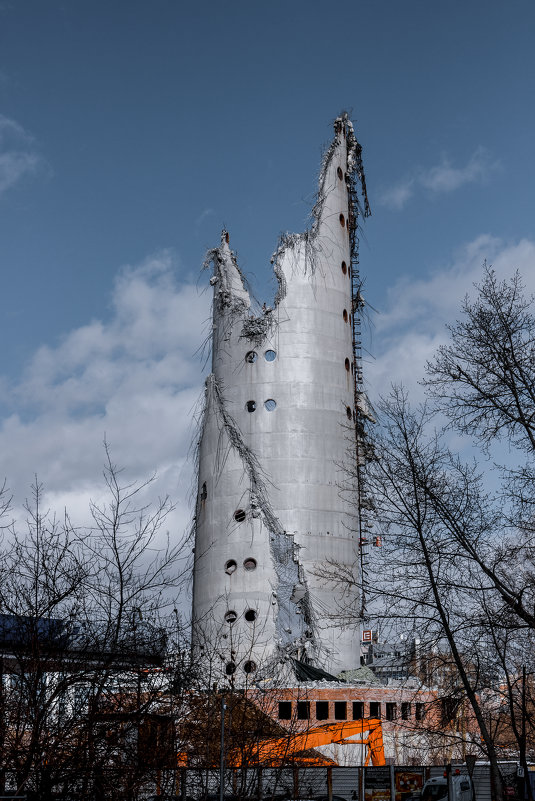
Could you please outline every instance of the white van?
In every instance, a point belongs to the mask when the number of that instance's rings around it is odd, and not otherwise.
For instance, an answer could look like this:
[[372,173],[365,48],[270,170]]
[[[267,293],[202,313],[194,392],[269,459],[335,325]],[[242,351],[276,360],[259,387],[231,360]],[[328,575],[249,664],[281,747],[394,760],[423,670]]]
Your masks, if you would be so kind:
[[474,801],[474,792],[473,783],[470,777],[466,775],[453,774],[451,778],[453,789],[453,799],[448,799],[448,780],[446,776],[441,776],[430,778],[424,785],[421,796],[421,801]]

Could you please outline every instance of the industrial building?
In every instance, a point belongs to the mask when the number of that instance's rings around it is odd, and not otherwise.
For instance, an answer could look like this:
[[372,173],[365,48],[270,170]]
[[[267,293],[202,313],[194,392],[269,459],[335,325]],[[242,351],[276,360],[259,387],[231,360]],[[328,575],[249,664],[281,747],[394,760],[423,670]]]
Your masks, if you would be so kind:
[[334,138],[324,157],[311,225],[303,234],[284,234],[271,261],[279,287],[272,305],[255,308],[230,243],[229,232],[223,231],[220,245],[209,252],[205,265],[212,270],[213,302],[212,370],[207,379],[198,453],[198,496],[196,509],[193,608],[193,642],[196,653],[217,657],[225,674],[239,681],[273,659],[291,657],[334,674],[360,666],[360,626],[342,626],[339,619],[340,608],[350,606],[358,616],[361,600],[357,593],[325,581],[320,574],[323,564],[335,563],[359,576],[362,502],[357,474],[364,463],[363,416],[369,416],[362,388],[360,339],[357,217],[360,209],[369,214],[359,142],[345,113],[334,122]]

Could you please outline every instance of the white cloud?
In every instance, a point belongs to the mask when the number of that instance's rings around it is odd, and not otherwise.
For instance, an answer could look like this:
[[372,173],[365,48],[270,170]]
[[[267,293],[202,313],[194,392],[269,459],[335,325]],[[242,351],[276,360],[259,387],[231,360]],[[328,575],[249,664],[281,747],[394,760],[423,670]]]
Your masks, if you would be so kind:
[[172,255],[165,251],[137,267],[125,267],[116,278],[109,321],[95,320],[68,333],[57,346],[43,345],[35,354],[17,383],[0,382],[3,404],[8,410],[0,424],[0,450],[9,485],[19,505],[28,494],[35,473],[45,486],[47,504],[61,513],[65,506],[78,524],[88,521],[88,501],[102,495],[103,437],[109,441],[115,463],[126,468],[125,479],[139,480],[157,472],[158,480],[148,495],[169,495],[178,506],[169,523],[174,538],[182,536],[191,516],[187,501],[191,484],[192,465],[187,456],[194,431],[192,417],[201,390],[201,364],[197,352],[205,335],[210,303],[208,294],[200,294],[193,283],[177,284]]
[[414,192],[415,180],[413,177],[407,177],[402,181],[384,190],[380,193],[379,200],[381,204],[386,206],[395,210],[401,210],[412,196]]
[[[178,507],[168,524],[173,537],[181,537],[191,518],[187,502],[193,467],[187,455],[194,433],[193,413],[201,392],[201,363],[197,351],[209,330],[209,293],[200,294],[193,282],[178,283],[172,254],[164,251],[138,266],[122,269],[115,282],[109,319],[96,319],[66,334],[58,345],[42,345],[15,384],[0,376],[0,399],[7,410],[0,424],[0,451],[8,481],[19,505],[28,493],[35,474],[45,483],[47,504],[61,512],[66,506],[75,522],[86,521],[89,498],[98,499],[102,493],[103,436],[108,438],[116,464],[125,466],[127,479],[138,480],[157,471],[159,478],[146,497],[169,494]],[[418,382],[424,374],[424,365],[447,336],[445,324],[456,320],[464,294],[473,292],[473,283],[481,278],[483,261],[487,259],[501,277],[508,277],[518,267],[526,282],[528,292],[535,292],[535,242],[526,239],[510,244],[484,234],[461,248],[452,259],[425,278],[402,277],[389,290],[384,308],[373,319],[375,332],[370,348],[375,358],[364,366],[372,401],[380,394],[387,394],[392,383],[405,383],[415,400],[424,397]]]
[[32,137],[16,122],[0,114],[0,196],[27,175],[35,172],[38,167],[43,163],[41,157],[37,154]]
[[498,167],[500,163],[491,160],[489,153],[480,146],[471,157],[464,167],[454,167],[447,158],[443,157],[441,163],[425,172],[422,172],[419,178],[421,184],[428,189],[437,193],[454,191],[465,184],[486,180]]
[[408,175],[398,183],[384,189],[379,196],[380,203],[394,210],[401,210],[418,189],[425,190],[434,195],[452,192],[467,184],[486,181],[499,169],[500,165],[498,161],[492,159],[488,151],[479,146],[464,166],[460,167],[455,167],[447,157],[443,156],[439,164],[428,169],[416,168]]
[[215,214],[214,209],[210,208],[205,208],[196,218],[194,222],[194,226],[196,235],[198,235],[200,230],[201,226],[206,219]]
[[422,400],[425,392],[418,382],[423,378],[426,360],[431,359],[438,346],[446,342],[448,335],[445,325],[459,318],[461,305],[465,295],[474,295],[474,284],[481,280],[483,261],[490,263],[500,278],[509,278],[517,268],[523,277],[527,293],[535,293],[535,242],[525,239],[509,244],[487,235],[482,235],[464,246],[455,253],[450,263],[419,279],[404,275],[388,290],[385,308],[373,318],[374,332],[371,350],[375,358],[364,367],[372,400],[381,394],[388,394],[391,384],[405,384],[414,400]]

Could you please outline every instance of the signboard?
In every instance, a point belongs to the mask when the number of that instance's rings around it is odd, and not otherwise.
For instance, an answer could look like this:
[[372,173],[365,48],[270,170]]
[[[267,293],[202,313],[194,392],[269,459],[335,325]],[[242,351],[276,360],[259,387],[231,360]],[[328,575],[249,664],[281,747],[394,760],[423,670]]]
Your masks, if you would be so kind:
[[414,795],[420,794],[423,787],[423,770],[419,770],[395,769],[395,793],[396,801],[406,801]]
[[372,630],[364,630],[362,633],[362,642],[372,642]]
[[365,801],[390,801],[390,771],[389,767],[367,767],[365,770]]

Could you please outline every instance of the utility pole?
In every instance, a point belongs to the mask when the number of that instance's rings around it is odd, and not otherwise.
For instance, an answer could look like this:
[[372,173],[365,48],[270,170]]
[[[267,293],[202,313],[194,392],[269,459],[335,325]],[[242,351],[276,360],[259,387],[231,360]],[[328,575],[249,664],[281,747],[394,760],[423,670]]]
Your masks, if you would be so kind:
[[222,691],[221,695],[220,716],[221,721],[220,722],[220,784],[219,801],[224,801],[224,786],[225,774],[224,776],[225,760],[224,749],[225,745],[224,741],[225,737],[225,713],[226,707],[224,695]]
[[[0,754],[3,753],[5,738],[5,729],[6,725],[5,716],[4,691],[4,659],[3,654],[0,654]],[[5,789],[5,766],[1,765],[0,768],[0,794],[4,795]]]
[[450,753],[450,762],[446,766],[446,772],[448,792],[448,801],[453,801],[454,797],[453,778],[451,757]]
[[522,768],[523,775],[523,781],[525,796],[530,801],[532,801],[533,796],[526,755],[526,748],[527,744],[526,737],[526,721],[527,717],[526,696],[526,666],[523,664],[522,679],[521,712],[521,741],[520,746],[519,761]]

